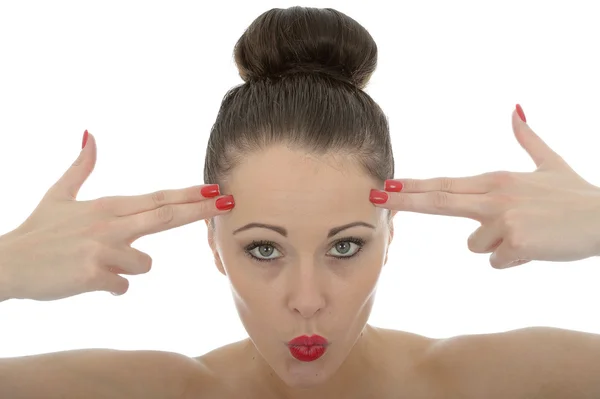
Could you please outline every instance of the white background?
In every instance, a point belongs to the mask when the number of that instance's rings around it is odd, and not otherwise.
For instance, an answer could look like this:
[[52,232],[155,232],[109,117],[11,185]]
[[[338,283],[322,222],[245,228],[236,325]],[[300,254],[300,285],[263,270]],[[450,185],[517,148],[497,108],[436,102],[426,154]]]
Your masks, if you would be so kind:
[[[6,1],[0,2],[0,234],[14,229],[31,213],[45,192],[77,158],[85,128],[97,136],[98,160],[95,170],[80,192],[80,199],[137,194],[203,183],[204,154],[209,132],[225,91],[241,82],[232,59],[233,46],[246,27],[265,10],[298,5],[289,1],[216,2],[152,1],[54,2]],[[600,77],[598,12],[594,2],[460,1],[382,2],[313,1],[302,6],[333,7],[354,18],[369,30],[379,47],[379,64],[367,90],[389,116],[398,177],[467,176],[495,170],[533,171],[536,167],[513,136],[510,117],[516,103],[521,103],[531,127],[588,181],[600,186],[599,133]],[[486,255],[471,253],[467,247],[467,236],[480,225],[469,219],[405,213],[396,216],[396,233],[370,322],[377,326],[399,329],[434,337],[503,331],[537,324],[600,333],[600,292],[600,257],[571,263],[535,262],[508,270],[493,270]],[[246,336],[233,305],[226,278],[216,271],[207,243],[203,221],[137,240],[133,246],[153,256],[153,270],[148,274],[130,277],[130,290],[121,298],[100,291],[53,302],[12,300],[0,303],[0,356],[5,357],[83,348],[147,349],[176,351],[193,357]]]

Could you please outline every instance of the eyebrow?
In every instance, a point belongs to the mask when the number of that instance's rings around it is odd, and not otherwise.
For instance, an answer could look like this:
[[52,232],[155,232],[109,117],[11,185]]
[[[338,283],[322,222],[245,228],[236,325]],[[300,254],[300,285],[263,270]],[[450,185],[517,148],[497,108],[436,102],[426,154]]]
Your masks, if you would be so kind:
[[[270,229],[286,237],[288,236],[288,232],[285,228],[280,226],[272,225],[261,223],[250,223],[246,225],[235,230],[232,234],[236,234],[242,231],[247,230],[253,228],[263,228]],[[331,237],[346,229],[357,226],[362,226],[371,228],[375,229],[374,225],[361,221],[357,221],[330,229],[328,233],[327,238]]]

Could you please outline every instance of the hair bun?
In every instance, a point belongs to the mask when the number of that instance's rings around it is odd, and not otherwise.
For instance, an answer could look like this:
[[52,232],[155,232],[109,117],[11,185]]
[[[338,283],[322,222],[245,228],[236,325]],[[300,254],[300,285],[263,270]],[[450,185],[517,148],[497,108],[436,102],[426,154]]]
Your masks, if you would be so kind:
[[234,49],[234,58],[241,77],[245,82],[266,78],[277,78],[292,74],[305,73],[326,75],[339,80],[347,82],[361,89],[366,86],[377,65],[377,46],[371,35],[355,20],[336,10],[329,8],[322,9],[296,6],[285,9],[274,8],[262,14],[252,22],[237,42]]

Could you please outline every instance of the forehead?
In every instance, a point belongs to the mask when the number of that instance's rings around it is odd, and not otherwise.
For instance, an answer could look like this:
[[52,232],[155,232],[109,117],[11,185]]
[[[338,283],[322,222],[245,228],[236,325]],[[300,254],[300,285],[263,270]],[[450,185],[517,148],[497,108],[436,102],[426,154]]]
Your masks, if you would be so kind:
[[262,152],[249,155],[234,169],[228,177],[225,189],[235,197],[236,207],[222,220],[227,224],[236,223],[260,222],[300,226],[308,224],[316,228],[328,229],[332,226],[362,220],[369,223],[376,224],[383,210],[374,206],[369,200],[370,188],[376,188],[378,183],[364,171],[353,156],[339,154],[319,156],[281,146],[273,146]]

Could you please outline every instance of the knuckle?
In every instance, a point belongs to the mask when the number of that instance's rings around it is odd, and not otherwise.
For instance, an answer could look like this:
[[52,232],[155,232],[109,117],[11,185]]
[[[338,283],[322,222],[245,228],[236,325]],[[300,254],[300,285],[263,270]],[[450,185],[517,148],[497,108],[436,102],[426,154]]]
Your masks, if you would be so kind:
[[494,187],[499,188],[508,186],[513,183],[514,178],[513,173],[508,171],[498,171],[492,173],[492,179]]
[[416,190],[417,182],[415,179],[403,179],[402,182],[403,187],[403,191],[412,191]]
[[110,210],[112,202],[112,199],[108,197],[102,197],[104,198],[99,198],[91,201],[90,204],[94,212],[106,212]]
[[104,278],[101,268],[96,262],[89,262],[87,263],[86,274],[85,279],[87,283],[91,283],[96,284]]
[[508,209],[502,214],[501,219],[502,224],[510,231],[514,231],[516,227],[517,223],[519,219],[519,216],[517,211],[513,209]]
[[413,204],[411,199],[408,195],[398,194],[394,196],[393,195],[394,199],[393,200],[395,204],[399,206],[400,209],[411,209],[412,205]]
[[204,219],[215,214],[217,209],[216,210],[215,201],[202,201],[197,203],[197,213],[199,217]]
[[506,245],[513,250],[518,250],[524,247],[525,243],[524,237],[522,233],[521,235],[521,230],[518,226],[518,221],[517,216],[515,216],[514,212],[506,212],[502,218],[502,223],[504,227],[506,237],[503,239],[506,241]]
[[215,201],[200,201],[198,202],[181,205],[179,210],[181,215],[178,215],[176,223],[174,222],[177,226],[201,220],[207,219],[214,216],[218,214],[218,211],[215,205]]
[[443,209],[447,207],[448,206],[449,198],[448,193],[444,192],[439,191],[441,192],[434,192],[432,195],[432,202],[434,207],[438,209]]
[[510,250],[518,253],[523,247],[524,249],[525,244],[522,238],[519,234],[517,234],[514,232],[509,232],[506,238],[506,244],[510,249]]
[[194,202],[199,201],[205,199],[202,195],[200,189],[192,188],[188,189],[185,189],[183,193],[183,197],[185,202]]
[[452,191],[454,184],[454,179],[448,177],[444,177],[440,179],[440,187],[442,191],[451,192],[453,192]]
[[166,193],[164,190],[160,190],[153,193],[152,193],[151,197],[153,202],[156,207],[160,207],[164,205],[166,201]]
[[169,224],[174,218],[174,210],[173,206],[169,205],[165,205],[160,207],[156,209],[155,214],[159,222],[165,224]]

